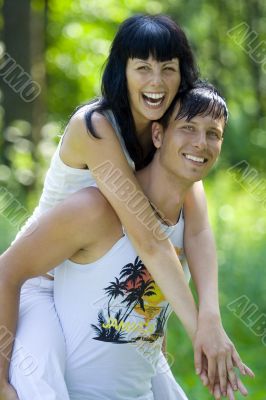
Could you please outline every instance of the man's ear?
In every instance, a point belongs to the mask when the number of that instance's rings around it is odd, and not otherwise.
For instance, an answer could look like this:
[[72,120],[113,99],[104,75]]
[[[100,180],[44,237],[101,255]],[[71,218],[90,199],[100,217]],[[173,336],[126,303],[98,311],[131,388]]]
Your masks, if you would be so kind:
[[157,122],[153,122],[152,125],[152,138],[154,146],[158,149],[161,147],[163,140],[163,135],[164,133],[163,128],[161,124]]

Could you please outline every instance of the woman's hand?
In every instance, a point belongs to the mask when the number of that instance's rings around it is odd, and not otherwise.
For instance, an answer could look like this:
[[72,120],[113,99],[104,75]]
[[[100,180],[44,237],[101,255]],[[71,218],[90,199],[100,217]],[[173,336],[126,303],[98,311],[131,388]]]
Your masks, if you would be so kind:
[[[200,374],[200,378],[204,386],[208,387],[210,393],[214,396],[215,400],[221,400],[223,396],[222,395],[219,379],[218,375],[216,373],[213,389],[210,387],[208,377],[208,364],[207,360],[205,356],[203,356],[202,361],[202,370]],[[227,379],[226,394],[224,397],[226,397],[230,400],[235,400],[235,392],[232,387],[232,386],[229,381]],[[248,392],[246,388],[238,376],[237,378],[237,382],[238,390],[243,396],[247,396]],[[254,375],[250,369],[245,365],[245,369],[246,369],[248,375],[253,377]]]
[[[249,375],[250,377],[254,377],[253,373],[242,361],[233,344],[226,333],[219,318],[201,319],[199,317],[198,327],[194,343],[194,356],[196,373],[201,376],[203,383],[209,386],[212,393],[218,393],[217,382],[219,383],[220,391],[223,396],[226,396],[228,392],[239,389],[241,393],[245,395],[246,390],[236,374],[234,366],[238,368],[242,375]],[[208,363],[204,365],[204,357],[205,357]],[[230,383],[230,387],[228,389],[228,383]]]

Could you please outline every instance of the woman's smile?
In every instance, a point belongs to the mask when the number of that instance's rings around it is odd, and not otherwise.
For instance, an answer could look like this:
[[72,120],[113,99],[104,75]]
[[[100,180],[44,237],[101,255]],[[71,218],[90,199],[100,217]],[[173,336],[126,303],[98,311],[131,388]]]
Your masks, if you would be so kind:
[[179,65],[179,60],[176,58],[164,61],[158,61],[151,56],[145,60],[137,58],[130,58],[127,63],[126,73],[128,94],[131,109],[136,127],[144,122],[160,119],[170,105],[178,90],[181,81]]
[[165,93],[161,92],[162,93],[152,93],[146,92],[142,94],[142,98],[143,97],[145,103],[149,106],[153,108],[160,108],[165,98]]

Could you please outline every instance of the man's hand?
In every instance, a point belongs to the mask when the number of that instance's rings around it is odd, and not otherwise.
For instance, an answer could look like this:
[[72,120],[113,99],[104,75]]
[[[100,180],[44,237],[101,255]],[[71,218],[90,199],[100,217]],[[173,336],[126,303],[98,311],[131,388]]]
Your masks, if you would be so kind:
[[[198,327],[194,343],[194,359],[196,371],[197,374],[202,376],[203,383],[209,386],[210,390],[214,393],[214,389],[218,394],[217,383],[217,378],[219,383],[220,391],[223,396],[227,396],[228,390],[228,381],[230,384],[229,393],[233,390],[235,391],[239,389],[243,395],[241,387],[245,393],[245,390],[242,383],[237,377],[234,366],[238,368],[242,375],[247,375],[254,377],[253,373],[242,361],[232,342],[231,342],[223,328],[220,318],[212,318],[199,319]],[[203,365],[204,355],[207,360],[207,375],[204,371]],[[231,395],[229,399],[233,398]]]
[[15,390],[9,383],[5,382],[1,382],[0,387],[0,400],[19,400],[19,399]]

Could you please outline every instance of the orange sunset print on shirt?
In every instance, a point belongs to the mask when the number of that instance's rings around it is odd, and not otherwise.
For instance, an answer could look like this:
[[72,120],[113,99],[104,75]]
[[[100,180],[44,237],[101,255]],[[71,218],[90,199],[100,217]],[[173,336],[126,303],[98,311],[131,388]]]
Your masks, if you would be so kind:
[[[114,277],[114,281],[110,282],[108,286],[103,289],[105,293],[105,303],[99,311],[97,324],[91,325],[96,335],[93,339],[107,342],[118,343],[130,343],[140,341],[154,342],[164,336],[164,332],[167,320],[171,312],[171,308],[160,289],[139,257],[136,257],[134,261],[123,266],[118,277]],[[175,249],[179,257],[183,254],[183,249],[176,247]]]

